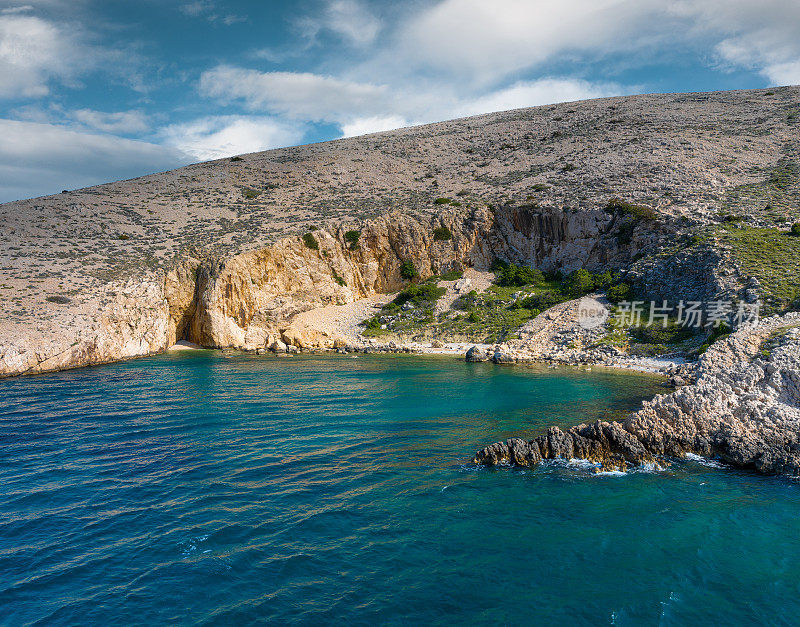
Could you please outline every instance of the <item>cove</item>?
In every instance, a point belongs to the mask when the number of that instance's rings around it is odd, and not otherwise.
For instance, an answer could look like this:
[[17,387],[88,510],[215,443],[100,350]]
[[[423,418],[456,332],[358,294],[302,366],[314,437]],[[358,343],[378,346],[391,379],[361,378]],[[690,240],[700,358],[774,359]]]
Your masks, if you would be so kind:
[[199,350],[0,383],[0,605],[3,624],[185,624],[320,623],[530,624],[543,623],[641,625],[792,623],[800,610],[800,496],[794,483],[689,460],[623,474],[599,474],[579,463],[549,462],[531,470],[478,468],[468,462],[476,449],[509,436],[532,438],[549,425],[568,426],[600,418],[618,417],[661,390],[658,379],[636,374],[463,363],[452,358],[391,355],[273,357]]

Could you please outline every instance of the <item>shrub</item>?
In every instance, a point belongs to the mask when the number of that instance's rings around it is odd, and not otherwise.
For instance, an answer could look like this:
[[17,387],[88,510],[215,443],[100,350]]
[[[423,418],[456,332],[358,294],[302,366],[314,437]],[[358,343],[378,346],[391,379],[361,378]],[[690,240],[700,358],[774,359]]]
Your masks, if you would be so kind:
[[563,166],[562,171],[567,172],[573,171],[577,169],[575,165],[571,163],[567,163]]
[[254,199],[260,195],[259,191],[247,188],[246,188],[241,191],[245,199]]
[[608,300],[614,303],[617,303],[628,299],[631,293],[631,287],[628,283],[622,282],[618,284],[607,288],[606,291],[606,296]]
[[451,203],[451,199],[443,197],[439,197],[434,200],[434,204],[439,205],[445,204],[449,204]]
[[443,273],[440,276],[441,280],[446,281],[455,281],[463,277],[463,271],[454,269]]
[[230,158],[231,163],[232,162],[239,162],[244,160],[240,157],[238,156],[234,156]]
[[360,249],[359,240],[361,232],[357,230],[348,230],[344,235],[345,241],[348,243],[350,250],[356,250]]
[[311,232],[304,234],[302,239],[305,246],[310,249],[315,250],[319,250],[319,244],[317,240]]
[[563,298],[558,294],[552,291],[545,291],[517,300],[512,306],[513,309],[522,309],[537,310],[541,311],[549,308],[563,301]]
[[338,274],[335,269],[332,269],[332,275],[336,283],[341,286],[344,287],[347,285],[346,281],[339,275]]
[[562,290],[567,294],[574,298],[587,294],[595,289],[595,278],[593,274],[584,269],[579,269],[572,272],[562,284]]
[[468,321],[471,323],[477,323],[481,321],[479,314],[475,311],[474,310],[469,313],[468,317]]
[[639,220],[648,220],[652,221],[658,219],[658,214],[652,208],[642,205],[634,204],[626,201],[618,197],[614,197],[609,200],[606,206],[606,210],[610,212],[617,212],[629,215]]
[[544,191],[550,188],[550,186],[546,184],[542,183],[535,183],[531,188],[531,190],[536,191]]
[[637,326],[630,329],[631,336],[639,342],[647,344],[674,344],[690,338],[695,335],[695,331],[692,327],[678,324],[671,320],[666,327],[657,323],[650,327],[644,326]]
[[126,234],[119,234],[117,237],[118,240],[126,240],[130,239],[130,236]]
[[54,296],[49,296],[45,299],[49,302],[60,304],[67,304],[71,302],[71,299],[65,296],[61,295]]
[[800,222],[798,222],[793,224],[790,231],[790,235],[797,237],[800,236]]
[[441,288],[432,283],[425,283],[420,285],[413,284],[401,291],[393,301],[394,305],[401,305],[409,301],[419,305],[433,303],[446,293],[445,288]]
[[412,261],[408,260],[402,262],[400,269],[400,274],[401,278],[409,280],[414,280],[420,276]]
[[519,287],[543,282],[545,278],[543,273],[538,269],[525,266],[518,266],[514,264],[506,264],[501,262],[500,268],[498,272],[497,284],[501,286],[512,287]]
[[444,241],[452,239],[452,234],[449,228],[445,226],[441,226],[434,229],[433,233],[434,237],[434,241]]

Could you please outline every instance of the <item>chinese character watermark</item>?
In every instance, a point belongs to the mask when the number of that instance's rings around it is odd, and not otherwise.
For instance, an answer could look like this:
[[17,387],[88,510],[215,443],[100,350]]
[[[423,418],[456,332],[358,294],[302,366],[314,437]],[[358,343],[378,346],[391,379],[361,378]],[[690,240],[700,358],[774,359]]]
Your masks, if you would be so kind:
[[[667,328],[670,324],[698,329],[727,327],[736,328],[747,325],[758,324],[761,303],[739,303],[727,300],[717,300],[705,302],[680,300],[676,303],[671,303],[666,300],[649,302],[638,300],[635,301],[622,301],[617,304],[610,323],[619,328],[643,326],[649,327],[656,326]],[[594,329],[605,323],[609,317],[609,310],[596,299],[585,297],[578,304],[578,324],[585,329]]]

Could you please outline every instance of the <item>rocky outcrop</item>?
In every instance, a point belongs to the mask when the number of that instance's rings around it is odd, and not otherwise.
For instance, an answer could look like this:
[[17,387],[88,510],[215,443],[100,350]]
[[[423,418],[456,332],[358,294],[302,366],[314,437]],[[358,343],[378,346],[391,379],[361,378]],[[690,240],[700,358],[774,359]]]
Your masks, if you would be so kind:
[[467,362],[474,363],[484,362],[489,360],[489,356],[485,350],[480,347],[476,346],[472,346],[466,351],[465,359]]
[[[160,352],[181,339],[213,348],[267,349],[277,341],[299,348],[336,349],[342,338],[292,323],[298,313],[329,305],[349,303],[374,294],[397,291],[407,283],[400,273],[403,262],[411,262],[422,278],[448,271],[472,266],[487,268],[495,257],[548,267],[593,266],[622,263],[631,255],[613,236],[614,216],[602,211],[567,212],[560,209],[509,205],[490,210],[486,207],[446,207],[434,215],[411,217],[400,210],[361,222],[356,245],[345,236],[352,224],[341,223],[314,230],[311,247],[298,236],[283,238],[273,245],[231,256],[201,258],[189,256],[176,259],[166,271],[145,272],[121,284],[110,283],[101,291],[114,297],[83,304],[82,324],[73,323],[62,333],[45,337],[24,331],[0,344],[0,376],[42,372],[99,363]],[[511,347],[492,354],[497,363],[511,363],[517,360]],[[446,227],[447,239],[434,237],[438,227]],[[462,280],[459,290],[469,290],[468,281]]]
[[487,465],[508,464],[527,466],[552,458],[581,458],[600,463],[604,468],[620,468],[660,458],[681,457],[688,453],[717,458],[738,467],[754,469],[759,472],[800,475],[800,314],[793,313],[766,319],[756,326],[745,327],[709,348],[700,361],[697,383],[645,402],[642,409],[629,415],[623,422],[602,422],[574,427],[564,432],[554,426],[547,433],[529,441],[514,438],[488,446],[476,454],[474,462]]
[[[316,248],[308,247],[300,237],[284,238],[272,246],[226,258],[197,259],[188,257],[176,262],[167,271],[142,274],[122,284],[108,283],[92,302],[82,304],[81,317],[57,335],[44,336],[24,330],[0,343],[0,376],[36,373],[101,363],[161,352],[180,339],[215,348],[267,349],[278,341],[296,348],[336,348],[341,338],[291,324],[296,314],[330,304],[344,304],[376,293],[398,291],[406,282],[399,273],[403,262],[411,262],[422,278],[450,270],[475,265],[487,266],[493,257],[486,236],[494,222],[488,209],[452,209],[433,217],[413,218],[398,212],[363,222],[356,247],[346,240],[344,225],[313,231]],[[434,229],[446,225],[452,237],[445,241],[434,239]]]

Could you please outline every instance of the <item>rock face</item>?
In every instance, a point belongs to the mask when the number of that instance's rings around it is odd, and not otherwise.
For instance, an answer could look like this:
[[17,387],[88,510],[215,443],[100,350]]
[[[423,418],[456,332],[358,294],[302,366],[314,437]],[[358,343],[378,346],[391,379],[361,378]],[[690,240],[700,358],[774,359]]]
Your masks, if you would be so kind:
[[766,319],[756,326],[746,327],[710,347],[701,360],[696,384],[644,403],[643,409],[629,415],[623,422],[599,422],[589,425],[583,424],[565,431],[552,427],[544,434],[530,441],[514,438],[488,446],[476,454],[473,462],[487,465],[508,464],[532,466],[544,459],[581,458],[600,463],[603,467],[615,469],[663,458],[680,457],[690,453],[717,458],[738,467],[754,469],[762,473],[776,473],[794,476],[800,475],[800,314],[794,313]]

